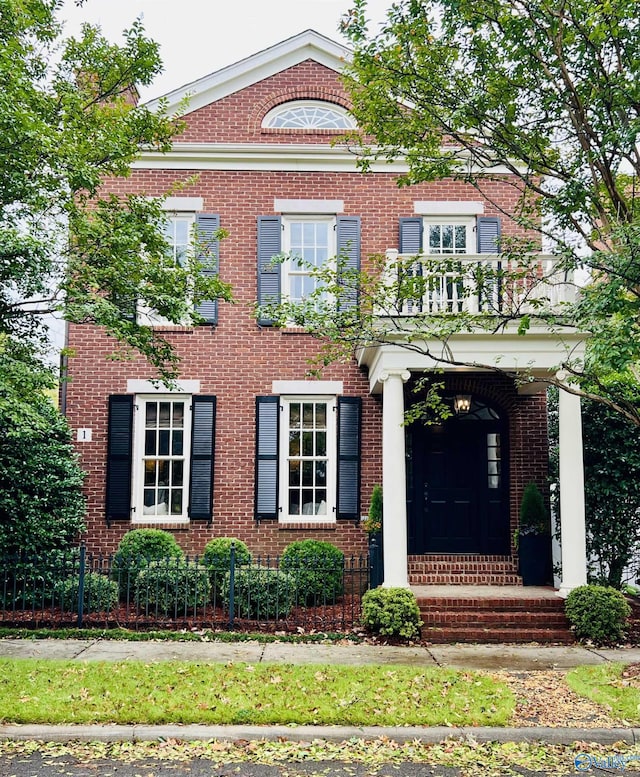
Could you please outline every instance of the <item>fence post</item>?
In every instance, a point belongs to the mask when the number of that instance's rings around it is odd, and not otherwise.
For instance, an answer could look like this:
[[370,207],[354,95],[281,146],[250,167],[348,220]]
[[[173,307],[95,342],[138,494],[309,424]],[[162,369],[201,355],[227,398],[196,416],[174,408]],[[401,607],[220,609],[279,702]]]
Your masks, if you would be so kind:
[[234,599],[235,579],[235,565],[236,557],[235,544],[233,541],[230,546],[229,595],[229,621],[228,625],[230,630],[234,629],[235,607]]
[[81,628],[83,624],[84,604],[85,565],[86,559],[86,548],[83,542],[80,547],[79,577],[78,590],[78,627]]

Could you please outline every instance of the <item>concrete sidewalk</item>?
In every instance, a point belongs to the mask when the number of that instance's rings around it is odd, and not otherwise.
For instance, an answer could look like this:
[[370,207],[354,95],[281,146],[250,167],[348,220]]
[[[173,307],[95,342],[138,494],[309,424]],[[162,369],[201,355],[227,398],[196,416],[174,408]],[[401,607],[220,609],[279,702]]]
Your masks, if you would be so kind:
[[403,647],[365,644],[331,644],[271,642],[198,642],[83,640],[60,640],[0,639],[0,657],[81,660],[122,661],[130,660],[151,661],[172,661],[325,664],[347,665],[392,664],[495,670],[501,669],[523,671],[554,669],[569,669],[580,665],[605,663],[615,661],[629,663],[640,662],[640,647],[612,649],[573,646],[462,644]]
[[[640,662],[640,648],[601,649],[578,646],[509,645],[450,645],[399,647],[362,644],[307,644],[240,642],[236,643],[85,640],[46,640],[4,639],[0,642],[0,657],[108,661],[170,661],[278,663],[356,665],[378,664],[387,665],[435,666],[491,670],[501,669],[523,671],[567,669],[586,664],[598,664],[615,661],[629,663]],[[356,737],[370,740],[385,737],[400,742],[419,740],[428,743],[452,738],[478,741],[517,742],[539,741],[551,744],[567,744],[580,741],[611,745],[617,742],[640,744],[640,728],[559,728],[535,727],[509,728],[436,727],[265,726],[133,725],[0,725],[0,739],[24,739],[54,741],[153,741],[168,739],[188,741],[217,739],[226,740],[282,740],[309,741],[316,739],[343,741]]]

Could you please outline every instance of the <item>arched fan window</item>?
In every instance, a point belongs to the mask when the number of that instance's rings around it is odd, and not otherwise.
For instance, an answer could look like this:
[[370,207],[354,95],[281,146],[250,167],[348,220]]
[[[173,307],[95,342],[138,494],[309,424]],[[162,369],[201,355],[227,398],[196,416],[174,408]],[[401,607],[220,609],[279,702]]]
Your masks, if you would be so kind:
[[352,129],[356,127],[353,117],[342,107],[333,103],[307,100],[285,102],[270,110],[264,117],[262,123],[262,128],[273,129],[283,128],[305,131],[322,129],[339,131]]

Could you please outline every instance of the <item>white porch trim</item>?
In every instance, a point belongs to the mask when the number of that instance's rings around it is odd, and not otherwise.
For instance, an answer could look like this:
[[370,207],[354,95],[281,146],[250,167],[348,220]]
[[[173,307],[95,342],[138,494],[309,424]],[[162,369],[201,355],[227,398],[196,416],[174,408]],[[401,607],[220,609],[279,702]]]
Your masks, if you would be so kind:
[[559,471],[562,578],[558,595],[565,596],[576,587],[587,584],[587,566],[583,453],[580,397],[561,388],[559,393]]
[[408,575],[405,445],[404,406],[404,383],[410,378],[410,372],[406,370],[390,370],[383,373],[380,377],[383,387],[383,410],[382,433],[383,465],[383,559],[384,573],[383,586],[409,588]]

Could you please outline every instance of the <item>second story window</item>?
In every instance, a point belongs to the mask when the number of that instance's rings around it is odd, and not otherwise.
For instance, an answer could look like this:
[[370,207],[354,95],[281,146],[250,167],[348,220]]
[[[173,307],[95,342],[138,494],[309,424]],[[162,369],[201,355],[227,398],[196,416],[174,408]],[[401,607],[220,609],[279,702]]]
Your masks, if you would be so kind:
[[327,261],[334,259],[336,254],[335,219],[331,217],[300,216],[283,218],[283,248],[288,257],[283,267],[283,292],[285,297],[294,302],[300,302],[316,291],[320,282],[313,274],[314,270],[323,267]]
[[476,249],[475,228],[475,218],[445,216],[443,217],[428,217],[424,219],[424,252],[433,255],[454,255],[470,253],[475,253]]
[[194,217],[192,214],[173,214],[167,220],[164,225],[164,235],[167,243],[169,256],[173,258],[177,264],[183,264],[187,256],[191,242]]

